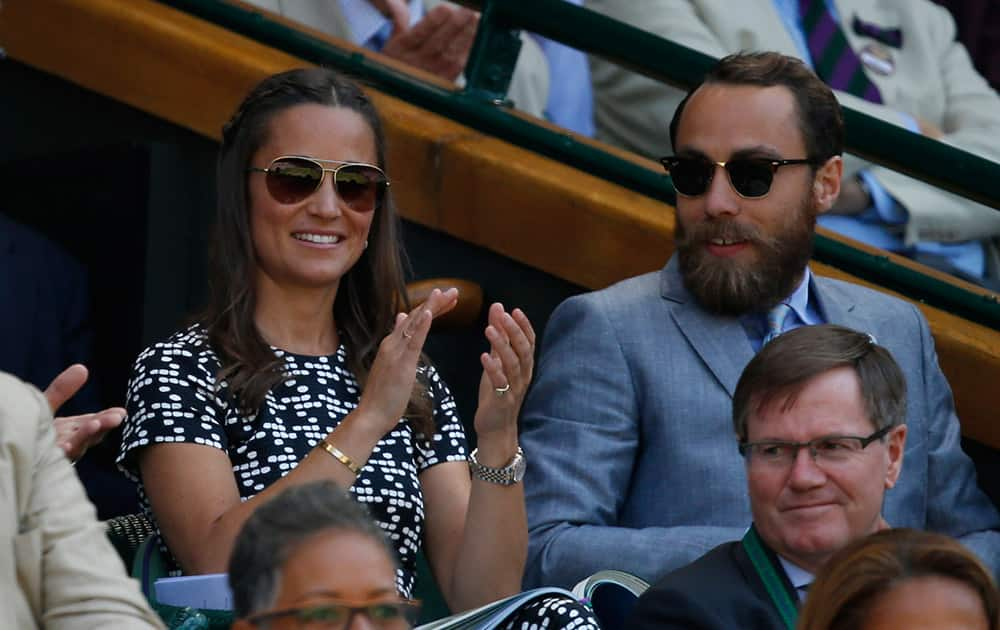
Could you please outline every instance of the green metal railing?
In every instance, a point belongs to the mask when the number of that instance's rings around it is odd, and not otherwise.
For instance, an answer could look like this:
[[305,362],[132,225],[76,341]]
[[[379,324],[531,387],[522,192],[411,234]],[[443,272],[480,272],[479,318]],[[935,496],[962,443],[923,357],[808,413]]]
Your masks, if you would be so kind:
[[[357,77],[387,93],[487,133],[667,203],[676,202],[669,177],[576,140],[571,134],[555,132],[514,115],[503,104],[517,50],[516,32],[523,28],[611,61],[652,78],[685,89],[697,84],[715,60],[701,53],[562,0],[457,0],[483,12],[468,65],[466,89],[456,92],[423,81],[378,62],[365,54],[348,51],[220,0],[160,0],[168,4],[310,62],[329,66]],[[848,150],[858,155],[995,208],[1000,208],[1000,165],[970,153],[921,136],[853,110],[845,109]],[[974,321],[1000,329],[1000,303],[996,297],[970,292],[891,261],[887,256],[870,254],[817,234],[815,258],[864,279]],[[932,170],[934,164],[949,164],[948,173]]]
[[[481,32],[523,28],[603,58],[658,81],[686,89],[695,86],[717,60],[700,52],[592,11],[558,0],[456,0],[472,8],[484,9],[479,27]],[[847,148],[855,154],[1000,210],[1000,164],[974,154],[915,133],[855,110],[844,108]],[[949,164],[948,170],[939,168],[941,164]],[[479,69],[472,65],[470,74]]]

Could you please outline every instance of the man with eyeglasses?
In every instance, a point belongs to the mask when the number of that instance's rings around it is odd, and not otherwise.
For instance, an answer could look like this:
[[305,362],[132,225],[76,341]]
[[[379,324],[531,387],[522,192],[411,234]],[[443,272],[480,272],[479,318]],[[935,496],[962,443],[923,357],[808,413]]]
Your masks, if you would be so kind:
[[816,573],[833,554],[851,542],[888,526],[881,513],[884,495],[900,479],[906,436],[906,386],[902,372],[888,351],[866,334],[828,324],[795,329],[769,343],[746,367],[736,387],[733,400],[733,427],[745,465],[753,523],[741,540],[722,544],[695,562],[672,573],[641,596],[628,628],[771,629],[794,627],[800,601]]
[[910,392],[907,420],[910,436],[906,476],[886,498],[885,515],[893,525],[932,530],[958,537],[996,571],[1000,570],[1000,515],[977,485],[973,466],[959,447],[960,431],[948,385],[939,367],[928,325],[916,306],[864,287],[813,275],[808,267],[816,217],[833,206],[841,186],[843,125],[839,106],[831,90],[800,60],[775,53],[733,55],[720,61],[677,111],[670,127],[676,154],[664,160],[678,189],[676,251],[662,270],[567,300],[550,316],[534,385],[523,408],[522,437],[525,451],[537,454],[525,479],[530,538],[525,583],[570,586],[599,570],[616,567],[653,582],[724,542],[739,540],[751,521],[744,465],[729,435],[733,393],[742,370],[764,344],[782,332],[807,325],[832,323],[873,334],[899,363]]

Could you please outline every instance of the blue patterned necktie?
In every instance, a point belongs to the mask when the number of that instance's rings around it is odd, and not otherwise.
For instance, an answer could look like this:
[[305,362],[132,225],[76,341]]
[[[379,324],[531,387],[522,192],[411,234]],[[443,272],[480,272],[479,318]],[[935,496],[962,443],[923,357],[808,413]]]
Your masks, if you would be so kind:
[[828,8],[825,0],[799,0],[800,13],[803,30],[816,74],[833,89],[845,91],[874,103],[883,103],[880,91],[865,73],[860,58],[852,49],[841,27],[834,19]]
[[779,303],[768,312],[766,317],[767,331],[761,346],[762,348],[778,336],[782,334],[785,320],[792,309],[787,304]]

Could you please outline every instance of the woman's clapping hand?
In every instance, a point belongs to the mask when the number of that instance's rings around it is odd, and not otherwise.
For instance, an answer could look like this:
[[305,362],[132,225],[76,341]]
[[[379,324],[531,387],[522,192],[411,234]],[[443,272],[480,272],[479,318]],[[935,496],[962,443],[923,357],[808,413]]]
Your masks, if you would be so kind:
[[529,320],[522,310],[516,308],[508,314],[500,303],[493,303],[489,311],[489,323],[484,333],[490,344],[490,352],[484,352],[480,358],[484,370],[479,389],[479,404],[475,420],[475,428],[480,441],[494,433],[516,434],[517,417],[532,377],[536,336]]
[[418,361],[434,318],[450,311],[457,305],[458,289],[452,288],[443,291],[434,289],[425,302],[415,308],[409,313],[399,313],[392,332],[383,339],[371,369],[367,384],[358,407],[360,413],[380,423],[381,435],[392,429],[406,410],[415,382]]

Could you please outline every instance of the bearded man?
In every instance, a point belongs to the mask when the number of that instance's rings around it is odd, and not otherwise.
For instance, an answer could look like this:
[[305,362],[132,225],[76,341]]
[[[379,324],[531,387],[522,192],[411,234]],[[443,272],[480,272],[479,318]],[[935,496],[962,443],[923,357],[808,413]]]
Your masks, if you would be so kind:
[[534,455],[525,480],[530,538],[525,585],[571,585],[601,569],[621,569],[653,582],[725,542],[741,539],[752,521],[744,462],[730,437],[733,392],[743,369],[765,343],[785,330],[829,322],[870,334],[891,352],[904,374],[908,391],[906,469],[899,483],[886,495],[883,514],[891,526],[933,530],[957,537],[997,572],[1000,568],[1000,515],[977,486],[973,465],[959,447],[960,431],[949,387],[939,367],[927,323],[914,305],[853,284],[815,276],[808,268],[816,216],[831,209],[841,189],[843,125],[840,108],[831,90],[800,60],[775,53],[736,54],[720,61],[677,110],[670,128],[675,155],[662,159],[678,191],[676,253],[661,271],[632,278],[603,290],[571,298],[557,308],[546,327],[536,381],[523,409],[522,445]]

